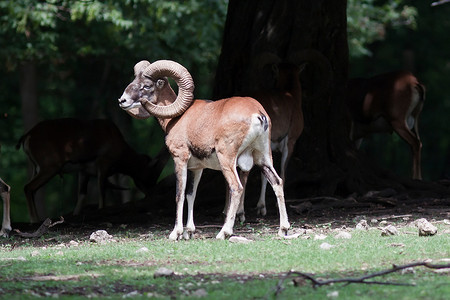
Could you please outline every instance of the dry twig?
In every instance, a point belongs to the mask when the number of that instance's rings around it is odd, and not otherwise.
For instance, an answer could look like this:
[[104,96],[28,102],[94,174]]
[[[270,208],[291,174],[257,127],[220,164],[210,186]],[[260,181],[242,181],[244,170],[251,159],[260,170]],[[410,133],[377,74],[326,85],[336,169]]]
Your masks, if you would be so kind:
[[291,271],[285,274],[279,281],[275,289],[275,295],[277,296],[283,289],[283,284],[286,280],[295,276],[294,280],[299,277],[304,278],[311,281],[314,288],[326,285],[337,283],[344,283],[347,285],[353,283],[373,284],[384,285],[412,286],[415,284],[403,283],[392,282],[386,281],[367,281],[370,279],[392,273],[405,269],[414,267],[423,266],[432,269],[439,269],[450,268],[450,264],[433,264],[426,262],[417,262],[399,266],[395,265],[390,269],[377,272],[366,275],[360,277],[348,278],[327,279],[325,280],[316,278],[311,274],[295,271]]

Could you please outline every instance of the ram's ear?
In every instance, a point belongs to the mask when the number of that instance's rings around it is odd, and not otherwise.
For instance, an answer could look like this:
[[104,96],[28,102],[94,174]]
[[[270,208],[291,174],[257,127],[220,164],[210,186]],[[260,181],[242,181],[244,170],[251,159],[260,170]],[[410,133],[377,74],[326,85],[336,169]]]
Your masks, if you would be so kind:
[[164,79],[158,79],[156,83],[156,87],[159,89],[161,89],[165,86],[166,82]]

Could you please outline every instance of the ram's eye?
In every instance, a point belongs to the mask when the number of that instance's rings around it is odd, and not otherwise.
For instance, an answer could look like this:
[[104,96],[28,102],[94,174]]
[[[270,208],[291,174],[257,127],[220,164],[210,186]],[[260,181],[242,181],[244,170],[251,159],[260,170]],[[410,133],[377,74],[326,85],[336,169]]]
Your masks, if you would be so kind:
[[144,85],[144,87],[142,87],[146,90],[149,90],[150,88],[150,86],[148,85]]

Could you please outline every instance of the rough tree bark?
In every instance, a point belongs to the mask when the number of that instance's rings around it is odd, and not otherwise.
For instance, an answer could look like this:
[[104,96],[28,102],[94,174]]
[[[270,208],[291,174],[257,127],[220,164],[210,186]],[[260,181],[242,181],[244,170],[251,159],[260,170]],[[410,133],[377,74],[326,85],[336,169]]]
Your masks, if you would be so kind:
[[[33,61],[29,61],[22,64],[19,69],[20,77],[20,90],[21,100],[22,116],[24,124],[24,132],[26,132],[38,123],[39,118],[37,82],[38,80],[36,67],[36,63]],[[35,195],[35,199],[37,211],[40,218],[44,218],[46,214],[45,201],[44,202],[45,192],[43,188]],[[29,162],[28,169],[28,178],[32,178],[32,167]]]
[[363,193],[368,190],[390,186],[400,186],[384,180],[387,175],[381,173],[359,156],[348,139],[348,126],[343,102],[348,74],[348,56],[346,10],[346,0],[327,1],[321,0],[312,1],[308,0],[293,1],[257,0],[248,1],[230,0],[229,4],[221,54],[216,74],[214,95],[216,99],[244,93],[253,82],[268,82],[260,79],[254,79],[260,74],[252,68],[253,59],[263,52],[271,52],[277,54],[283,60],[297,52],[307,49],[313,49],[321,53],[328,62],[331,74],[324,74],[324,70],[319,67],[317,63],[308,63],[301,75],[303,91],[303,108],[305,120],[305,129],[297,143],[295,151],[288,168],[286,188],[298,197],[316,195],[344,195],[356,192]]
[[24,131],[26,131],[33,127],[38,121],[38,108],[37,85],[37,81],[36,66],[34,62],[26,62],[21,65],[19,70],[20,74],[20,90],[22,109],[22,113],[24,124]]

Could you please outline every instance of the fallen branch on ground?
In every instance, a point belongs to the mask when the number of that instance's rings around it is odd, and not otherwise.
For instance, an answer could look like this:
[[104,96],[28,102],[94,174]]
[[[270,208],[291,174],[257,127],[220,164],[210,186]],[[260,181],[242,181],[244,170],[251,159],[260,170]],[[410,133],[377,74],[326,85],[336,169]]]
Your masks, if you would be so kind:
[[283,283],[288,279],[294,277],[293,280],[304,278],[311,281],[314,288],[326,285],[337,283],[344,283],[347,285],[353,283],[373,284],[384,285],[414,286],[414,284],[404,283],[400,283],[385,281],[368,281],[368,279],[396,272],[405,269],[417,267],[422,266],[432,269],[441,269],[450,268],[450,264],[433,264],[426,262],[417,262],[399,266],[395,265],[390,269],[377,272],[363,276],[359,277],[351,278],[325,279],[317,279],[311,274],[295,271],[291,271],[281,278],[278,283],[275,290],[276,297],[283,289]]
[[18,229],[14,229],[15,235],[26,238],[37,238],[41,236],[47,232],[49,228],[50,228],[58,224],[60,224],[64,222],[64,218],[61,216],[59,221],[56,221],[52,223],[51,219],[47,218],[36,231],[32,233],[22,232]]

